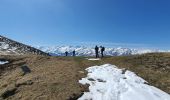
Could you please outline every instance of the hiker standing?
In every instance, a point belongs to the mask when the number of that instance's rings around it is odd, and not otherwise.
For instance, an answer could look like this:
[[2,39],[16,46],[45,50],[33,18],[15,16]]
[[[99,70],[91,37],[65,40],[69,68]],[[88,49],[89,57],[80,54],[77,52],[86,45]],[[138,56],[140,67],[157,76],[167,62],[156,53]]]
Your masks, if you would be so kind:
[[73,56],[75,56],[75,49],[73,52]]
[[68,56],[68,52],[66,50],[65,55],[66,56]]
[[98,55],[99,51],[99,47],[96,45],[95,49],[96,57],[97,59],[99,57],[99,53]]
[[101,46],[101,57],[105,57],[104,56],[105,47]]

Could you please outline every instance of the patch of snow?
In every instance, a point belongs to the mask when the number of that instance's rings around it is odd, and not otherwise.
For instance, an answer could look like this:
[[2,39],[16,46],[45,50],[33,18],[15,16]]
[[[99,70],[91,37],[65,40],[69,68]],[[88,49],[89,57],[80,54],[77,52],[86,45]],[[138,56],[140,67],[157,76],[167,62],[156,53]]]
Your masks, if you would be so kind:
[[9,47],[9,45],[4,42],[0,42],[0,49],[8,49]]
[[17,54],[16,49],[18,48],[10,46],[8,46],[10,45],[4,42],[0,42],[0,54],[3,55],[8,55],[9,53],[13,53]]
[[87,58],[87,60],[95,61],[100,60],[102,59],[98,58]]
[[155,87],[146,84],[144,83],[148,83],[146,81],[138,76],[134,73],[130,71],[126,71],[122,69],[118,69],[115,65],[105,64],[106,65],[97,66],[93,66],[86,69],[88,72],[88,74],[86,78],[81,78],[83,79],[78,82],[84,85],[86,84],[90,84],[89,89],[90,92],[85,92],[83,96],[78,99],[79,100],[170,100],[170,95]]
[[0,61],[0,65],[3,65],[9,63],[8,61]]

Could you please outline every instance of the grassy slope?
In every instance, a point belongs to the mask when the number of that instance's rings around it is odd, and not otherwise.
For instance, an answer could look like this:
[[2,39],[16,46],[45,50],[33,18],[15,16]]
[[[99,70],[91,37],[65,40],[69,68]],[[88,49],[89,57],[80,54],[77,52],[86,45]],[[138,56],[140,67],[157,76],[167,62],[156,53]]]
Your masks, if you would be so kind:
[[[86,76],[85,68],[96,65],[99,65],[108,63],[113,64],[121,68],[125,68],[134,72],[146,80],[152,85],[157,87],[169,93],[170,93],[170,54],[166,53],[158,53],[156,54],[149,54],[138,56],[111,57],[107,57],[99,61],[89,61],[82,57],[54,57],[32,56],[1,56],[1,58],[9,59],[11,63],[4,66],[0,66],[0,74],[1,72],[0,79],[0,96],[5,91],[13,89],[15,90],[11,96],[7,96],[7,100],[16,100],[20,99],[27,100],[33,99],[40,100],[57,100],[63,100],[70,99],[74,100],[80,96],[82,92],[87,89],[79,84],[78,85],[78,80]],[[23,74],[20,68],[21,65],[27,65],[31,70],[30,74],[23,75]]]
[[83,66],[85,68],[88,66],[99,65],[109,63],[109,64],[113,64],[119,67],[120,68],[125,68],[136,73],[138,75],[148,81],[149,83],[150,84],[159,88],[170,94],[170,54],[166,53],[153,54],[155,53],[151,54],[147,54],[139,56],[130,56],[112,57],[107,57],[103,59],[101,60],[103,61],[89,61],[81,59],[81,64],[79,60],[79,66]]

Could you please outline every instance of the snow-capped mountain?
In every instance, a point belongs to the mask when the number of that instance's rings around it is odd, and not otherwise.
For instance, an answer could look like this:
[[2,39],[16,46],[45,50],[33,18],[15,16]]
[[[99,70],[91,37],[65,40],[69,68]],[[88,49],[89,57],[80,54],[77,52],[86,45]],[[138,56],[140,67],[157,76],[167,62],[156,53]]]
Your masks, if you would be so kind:
[[44,55],[48,55],[48,54],[40,50],[30,46],[26,45],[10,39],[0,35],[0,54],[3,55],[16,54],[20,54],[18,55],[23,54],[33,54]]
[[[75,50],[76,52],[76,56],[94,56],[95,54],[95,52],[94,47],[76,46],[42,46],[32,47],[18,42],[2,36],[0,34],[0,54],[4,55],[9,54],[31,54],[46,55],[51,54],[49,55],[56,56],[64,56],[66,51],[68,51],[70,56],[71,56],[73,51]],[[153,50],[149,49],[136,49],[124,48],[120,47],[118,48],[106,48],[105,51],[105,55],[110,56],[123,56],[141,54],[147,53],[158,52],[170,52],[170,51]]]
[[[35,47],[43,51],[55,56],[55,55],[58,56],[64,56],[66,51],[68,51],[70,56],[71,54],[72,56],[72,51],[74,50],[76,51],[76,55],[79,56],[94,56],[95,54],[95,52],[94,47],[77,46],[50,46],[52,47],[44,46],[37,46],[39,47]],[[117,48],[106,48],[105,51],[105,55],[112,56],[123,56],[121,55],[125,56],[130,55],[142,54],[146,53],[159,52],[167,52],[165,51],[158,50],[142,49],[136,49],[124,48],[121,47]]]

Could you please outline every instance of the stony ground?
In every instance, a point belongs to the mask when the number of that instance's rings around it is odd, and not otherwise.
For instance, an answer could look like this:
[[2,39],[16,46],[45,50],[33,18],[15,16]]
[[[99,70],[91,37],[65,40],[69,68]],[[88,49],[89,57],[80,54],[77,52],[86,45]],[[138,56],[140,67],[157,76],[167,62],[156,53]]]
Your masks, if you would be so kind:
[[0,59],[4,59],[9,61],[11,63],[4,65],[0,65],[0,99],[13,100],[75,100],[81,96],[84,91],[88,91],[86,87],[79,84],[78,82],[81,78],[86,76],[85,68],[95,65],[99,65],[107,63],[113,64],[121,68],[125,68],[134,72],[146,80],[152,85],[157,87],[170,94],[170,53],[158,53],[156,54],[148,54],[137,56],[107,57],[99,61],[89,61],[83,57],[58,57],[36,56],[31,55],[19,56],[0,56]]

